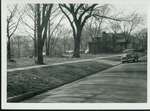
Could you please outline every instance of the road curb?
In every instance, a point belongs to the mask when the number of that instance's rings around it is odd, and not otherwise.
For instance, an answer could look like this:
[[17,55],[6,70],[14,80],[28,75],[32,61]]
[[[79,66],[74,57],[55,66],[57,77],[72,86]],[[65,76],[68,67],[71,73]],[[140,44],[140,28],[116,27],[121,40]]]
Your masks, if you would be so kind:
[[43,90],[32,92],[30,92],[18,95],[18,96],[9,97],[7,100],[7,102],[19,102],[27,98],[33,97],[34,96],[40,93],[47,91],[49,89],[45,89]]

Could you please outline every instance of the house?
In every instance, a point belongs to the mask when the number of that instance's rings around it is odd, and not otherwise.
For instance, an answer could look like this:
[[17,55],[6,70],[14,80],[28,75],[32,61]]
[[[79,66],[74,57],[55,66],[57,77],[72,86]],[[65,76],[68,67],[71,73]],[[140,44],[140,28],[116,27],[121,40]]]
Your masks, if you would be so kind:
[[[102,53],[106,53],[121,52],[125,49],[125,46],[127,43],[125,39],[123,34],[121,33],[115,34],[111,33],[107,33],[103,32],[102,34],[103,35],[99,37],[95,37],[91,42],[89,42],[88,46],[89,44],[89,53],[95,54]],[[131,47],[129,44],[127,45],[130,47]]]

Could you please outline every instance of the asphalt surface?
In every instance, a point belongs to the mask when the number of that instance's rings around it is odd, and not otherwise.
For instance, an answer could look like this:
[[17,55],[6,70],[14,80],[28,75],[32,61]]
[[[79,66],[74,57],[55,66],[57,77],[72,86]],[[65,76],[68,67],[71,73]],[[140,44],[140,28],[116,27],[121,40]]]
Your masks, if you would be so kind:
[[27,103],[143,103],[147,102],[147,64],[142,62],[138,63],[132,63],[122,64],[109,69],[92,75],[76,81],[72,83],[62,86],[53,90],[50,90],[46,92],[39,95],[33,97],[27,100],[22,101],[22,102]]

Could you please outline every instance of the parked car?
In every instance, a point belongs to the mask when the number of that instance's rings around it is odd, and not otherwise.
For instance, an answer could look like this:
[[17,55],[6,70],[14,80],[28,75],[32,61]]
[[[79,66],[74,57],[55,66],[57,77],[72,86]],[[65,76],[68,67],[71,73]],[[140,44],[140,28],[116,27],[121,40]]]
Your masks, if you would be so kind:
[[139,57],[138,54],[135,49],[127,49],[122,52],[124,53],[121,58],[121,62],[123,63],[128,62],[126,63],[131,62],[138,62]]

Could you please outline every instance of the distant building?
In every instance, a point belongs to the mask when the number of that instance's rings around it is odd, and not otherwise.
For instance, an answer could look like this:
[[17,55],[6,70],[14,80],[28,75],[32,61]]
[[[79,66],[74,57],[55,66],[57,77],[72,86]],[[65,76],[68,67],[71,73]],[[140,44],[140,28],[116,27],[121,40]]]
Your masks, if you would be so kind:
[[[125,49],[126,42],[124,38],[123,34],[119,33],[120,34],[115,34],[115,35],[112,33],[107,33],[103,32],[102,36],[98,37],[96,37],[90,42],[89,43],[89,53],[95,54],[102,53],[109,53],[116,52],[120,52]],[[129,43],[128,46],[130,46]]]

